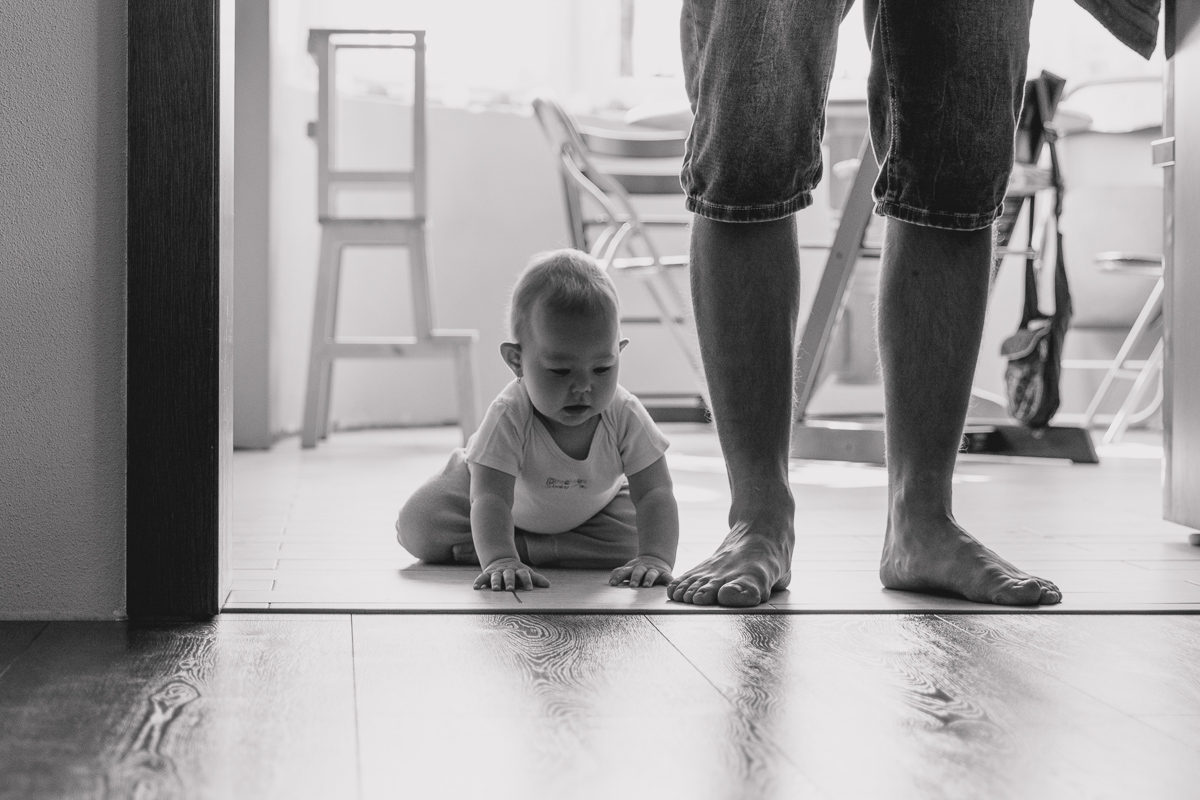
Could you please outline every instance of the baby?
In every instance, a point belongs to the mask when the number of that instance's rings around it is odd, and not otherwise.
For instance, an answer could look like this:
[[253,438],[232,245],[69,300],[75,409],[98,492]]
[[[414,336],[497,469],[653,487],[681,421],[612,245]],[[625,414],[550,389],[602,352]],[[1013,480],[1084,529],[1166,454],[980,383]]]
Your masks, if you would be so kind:
[[511,341],[500,345],[502,358],[516,376],[491,404],[477,432],[452,455],[445,469],[416,491],[401,510],[396,526],[399,542],[413,555],[429,563],[481,564],[474,588],[498,591],[549,586],[549,581],[533,567],[610,568],[610,585],[650,586],[671,581],[678,540],[678,511],[664,454],[669,444],[640,402],[617,382],[620,354],[629,340],[620,339],[618,301],[613,281],[588,254],[575,250],[560,250],[538,255],[520,276],[513,291],[510,312]]

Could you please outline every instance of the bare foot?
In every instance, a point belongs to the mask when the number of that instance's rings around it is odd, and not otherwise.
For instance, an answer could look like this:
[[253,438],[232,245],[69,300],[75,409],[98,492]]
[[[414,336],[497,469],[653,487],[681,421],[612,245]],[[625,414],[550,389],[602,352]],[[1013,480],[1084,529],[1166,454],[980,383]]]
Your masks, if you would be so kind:
[[717,605],[735,607],[752,607],[767,601],[772,592],[786,588],[790,582],[794,534],[790,520],[786,524],[769,526],[750,523],[734,524],[720,547],[708,558],[670,583],[667,588],[668,597],[676,601],[701,605]]
[[453,563],[467,565],[479,565],[479,560],[473,542],[461,543],[451,546],[452,558]]
[[1022,606],[1060,603],[1063,595],[1054,583],[1022,571],[986,547],[950,519],[940,518],[932,521],[911,522],[903,526],[889,523],[880,568],[880,578],[885,588],[960,597],[974,602]]

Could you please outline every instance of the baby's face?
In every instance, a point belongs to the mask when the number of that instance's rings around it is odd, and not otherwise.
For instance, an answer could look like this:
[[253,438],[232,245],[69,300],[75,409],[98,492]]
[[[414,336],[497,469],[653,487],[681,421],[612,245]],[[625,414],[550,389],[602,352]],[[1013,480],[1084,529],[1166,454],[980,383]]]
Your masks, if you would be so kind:
[[521,343],[521,375],[533,405],[542,416],[553,422],[568,426],[577,426],[602,412],[612,401],[617,387],[620,352],[626,342],[619,339],[619,328],[616,320],[609,313],[587,316],[569,315],[544,309],[540,304],[535,307],[530,321],[528,341]]

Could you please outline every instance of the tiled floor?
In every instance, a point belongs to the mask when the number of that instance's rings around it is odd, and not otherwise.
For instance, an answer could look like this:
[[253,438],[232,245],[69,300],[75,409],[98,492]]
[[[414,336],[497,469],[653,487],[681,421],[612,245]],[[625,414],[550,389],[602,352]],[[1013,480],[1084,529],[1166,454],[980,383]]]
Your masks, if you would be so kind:
[[[417,563],[395,541],[392,523],[407,493],[442,465],[460,435],[455,427],[337,433],[314,450],[302,451],[296,438],[282,440],[269,452],[236,452],[233,461],[233,586],[224,610],[507,611],[596,611],[651,613],[716,612],[667,601],[663,587],[636,590],[607,586],[605,572],[546,570],[552,588],[518,593],[472,591],[473,568],[433,567]],[[955,489],[957,519],[994,549],[1026,569],[1055,580],[1066,594],[1062,605],[1028,612],[1200,611],[1200,548],[1188,545],[1188,529],[1161,520],[1161,450],[1155,433],[1135,432],[1119,445],[1100,448],[1101,465],[1074,465],[1066,461],[969,457],[960,460]],[[884,515],[885,474],[881,468],[854,464],[795,461],[791,478],[798,499],[798,538],[791,590],[776,594],[764,611],[838,612],[990,611],[976,604],[880,589],[876,573]],[[709,554],[723,535],[728,496],[724,468],[712,429],[704,425],[670,424],[663,426],[673,443],[669,458],[681,511],[682,538],[677,567],[684,570]]]

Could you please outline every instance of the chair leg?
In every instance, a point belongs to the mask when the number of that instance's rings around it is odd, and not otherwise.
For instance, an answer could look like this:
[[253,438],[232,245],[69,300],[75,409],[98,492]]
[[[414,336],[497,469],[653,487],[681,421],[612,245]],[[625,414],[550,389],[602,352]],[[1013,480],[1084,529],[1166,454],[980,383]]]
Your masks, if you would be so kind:
[[1150,385],[1152,376],[1157,377],[1157,373],[1161,367],[1163,356],[1163,343],[1161,338],[1156,344],[1154,349],[1136,378],[1125,399],[1104,435],[1103,442],[1107,444],[1118,441],[1124,434],[1132,420],[1133,413],[1137,408]]
[[336,324],[336,302],[341,250],[340,245],[326,228],[322,230],[316,288],[301,440],[302,448],[313,448],[320,437],[324,435],[328,416],[328,399],[332,356],[329,350]]
[[[681,351],[693,376],[697,390],[706,408],[711,408],[711,404],[695,331],[695,324],[689,302],[682,298],[677,288],[670,277],[665,271],[660,271],[647,277],[643,282],[658,309],[663,323]],[[676,319],[677,312],[685,321],[680,323]],[[672,298],[667,300],[667,294]]]
[[1162,296],[1164,289],[1164,280],[1160,277],[1152,289],[1128,334],[1124,340],[1084,413],[1083,428],[1091,427],[1102,403],[1110,391],[1113,383],[1126,369],[1125,365],[1131,353],[1153,321],[1162,311]]

